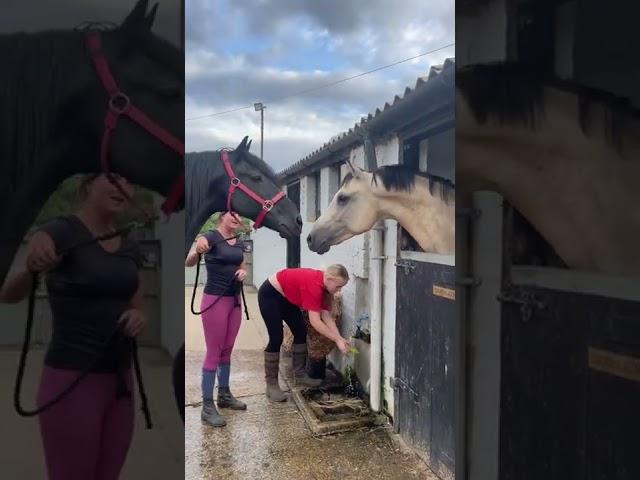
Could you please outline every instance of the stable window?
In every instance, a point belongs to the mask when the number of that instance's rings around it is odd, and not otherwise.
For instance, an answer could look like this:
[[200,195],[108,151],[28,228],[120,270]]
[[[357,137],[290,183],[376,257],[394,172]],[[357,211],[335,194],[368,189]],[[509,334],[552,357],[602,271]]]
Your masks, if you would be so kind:
[[320,171],[314,172],[314,182],[315,190],[314,194],[315,196],[314,200],[315,206],[315,215],[314,220],[318,219],[321,214],[321,178]]
[[307,178],[307,190],[306,194],[307,204],[306,212],[308,221],[313,222],[321,215],[321,206],[320,202],[321,194],[321,190],[320,171],[317,171],[310,174]]
[[341,183],[342,179],[341,172],[342,163],[334,165],[330,167],[329,172],[329,202],[331,202],[333,198],[340,188]]

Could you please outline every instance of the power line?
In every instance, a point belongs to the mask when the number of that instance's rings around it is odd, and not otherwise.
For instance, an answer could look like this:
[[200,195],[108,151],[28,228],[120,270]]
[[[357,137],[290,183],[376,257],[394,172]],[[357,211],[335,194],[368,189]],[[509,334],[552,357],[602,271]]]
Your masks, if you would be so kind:
[[[454,42],[418,55],[408,58],[386,65],[364,72],[316,87],[296,92],[291,94],[273,98],[265,101],[263,103],[267,104],[290,98],[323,89],[377,72],[433,53],[456,45]],[[195,120],[217,116],[243,110],[253,108],[253,105],[249,105],[232,109],[185,119],[185,121]]]

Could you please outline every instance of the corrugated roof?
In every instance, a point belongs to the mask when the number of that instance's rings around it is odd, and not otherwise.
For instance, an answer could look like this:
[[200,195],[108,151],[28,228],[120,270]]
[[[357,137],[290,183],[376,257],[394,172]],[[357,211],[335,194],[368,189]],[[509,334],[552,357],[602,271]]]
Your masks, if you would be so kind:
[[[387,102],[380,108],[360,119],[352,128],[333,137],[327,142],[297,162],[278,173],[279,178],[290,177],[323,159],[330,153],[354,143],[362,141],[358,130],[363,127],[368,127],[371,123],[380,121],[387,117],[391,117],[395,111],[407,104],[431,83],[432,78],[439,76],[446,71],[453,77],[455,58],[447,58],[443,64],[431,67],[427,75],[418,77],[413,88],[407,86],[401,96],[395,95],[391,103]],[[450,89],[453,93],[453,82]]]

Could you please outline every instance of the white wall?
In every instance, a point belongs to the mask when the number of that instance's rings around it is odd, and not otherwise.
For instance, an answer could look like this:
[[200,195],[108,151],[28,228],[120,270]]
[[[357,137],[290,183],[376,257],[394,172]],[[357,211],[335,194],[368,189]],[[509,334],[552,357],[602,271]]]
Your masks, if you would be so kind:
[[184,234],[185,216],[184,211],[172,215],[167,223],[161,221],[156,223],[156,237],[161,241],[161,286],[160,290],[161,300],[160,306],[161,318],[161,344],[171,355],[175,354],[184,341],[185,336],[184,319]]
[[[26,299],[16,304],[4,304],[0,303],[0,345],[5,346],[15,346],[22,345],[28,310],[28,301]],[[23,266],[26,255],[26,245],[22,244],[17,252],[10,272],[17,271]],[[34,331],[32,337],[34,339],[38,338],[38,331],[39,325],[34,325]]]
[[275,232],[266,228],[261,228],[252,233],[254,250],[253,263],[253,271],[254,285],[258,288],[271,275],[281,269],[286,268],[286,241]]

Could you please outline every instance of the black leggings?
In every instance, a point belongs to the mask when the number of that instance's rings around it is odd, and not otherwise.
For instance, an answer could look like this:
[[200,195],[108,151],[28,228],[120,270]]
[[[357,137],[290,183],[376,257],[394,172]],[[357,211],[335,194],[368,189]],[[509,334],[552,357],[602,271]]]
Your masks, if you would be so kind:
[[283,319],[289,327],[294,337],[293,344],[300,344],[306,343],[306,325],[303,319],[301,309],[291,303],[272,286],[270,282],[266,280],[259,289],[258,294],[259,309],[266,325],[269,336],[269,342],[265,350],[267,352],[279,352],[283,341]]

